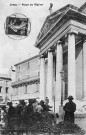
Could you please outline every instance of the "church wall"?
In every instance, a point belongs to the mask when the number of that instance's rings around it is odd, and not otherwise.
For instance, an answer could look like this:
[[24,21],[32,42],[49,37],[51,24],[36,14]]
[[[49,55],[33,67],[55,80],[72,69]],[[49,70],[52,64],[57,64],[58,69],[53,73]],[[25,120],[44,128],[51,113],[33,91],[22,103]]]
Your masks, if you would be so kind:
[[83,78],[82,67],[83,63],[82,58],[82,44],[78,44],[76,47],[76,99],[80,100],[80,98],[81,100],[83,95],[82,94],[83,88],[82,83],[83,85]]

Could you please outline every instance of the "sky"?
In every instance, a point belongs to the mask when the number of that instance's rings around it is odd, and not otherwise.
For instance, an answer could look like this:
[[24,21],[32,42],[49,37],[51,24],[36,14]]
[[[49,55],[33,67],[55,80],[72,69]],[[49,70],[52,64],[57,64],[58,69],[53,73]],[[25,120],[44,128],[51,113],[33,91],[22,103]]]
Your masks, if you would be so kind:
[[[17,63],[21,61],[29,58],[33,56],[38,54],[39,53],[39,49],[34,46],[34,45],[36,41],[37,35],[38,35],[43,24],[47,16],[50,14],[49,9],[50,3],[54,4],[53,5],[52,12],[54,12],[59,9],[68,4],[71,4],[75,6],[79,7],[85,3],[86,1],[86,0],[0,0],[0,73],[8,73],[10,67],[15,65]],[[28,19],[29,17],[31,24],[31,31],[29,35],[25,38],[20,40],[14,40],[10,38],[5,34],[5,30],[4,25],[6,21],[7,16],[10,16],[16,13],[24,14]],[[34,5],[34,3],[36,3],[40,5],[38,6]],[[16,6],[15,6],[12,4],[21,4]],[[23,6],[22,4],[28,4],[27,6]],[[33,4],[32,6],[29,4]]]

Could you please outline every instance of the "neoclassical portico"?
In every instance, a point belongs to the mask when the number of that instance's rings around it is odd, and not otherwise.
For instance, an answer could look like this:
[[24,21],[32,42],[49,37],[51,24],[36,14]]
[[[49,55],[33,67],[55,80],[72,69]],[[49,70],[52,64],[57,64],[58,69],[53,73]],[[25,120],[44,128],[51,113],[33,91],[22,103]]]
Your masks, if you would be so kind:
[[[85,73],[86,67],[86,44],[85,40],[86,32],[86,14],[82,11],[76,7],[71,5],[68,5],[48,16],[37,38],[36,47],[40,48],[40,56],[44,56],[47,54],[47,74],[46,76],[45,69],[45,58],[41,57],[40,62],[41,63],[40,68],[40,98],[45,99],[45,96],[49,96],[47,97],[49,98],[51,103],[53,103],[53,95],[55,96],[55,100],[60,103],[61,103],[61,97],[62,95],[63,100],[65,100],[67,96],[71,95],[76,99],[80,99],[86,98],[86,71]],[[63,81],[62,80],[61,75],[61,71],[64,70],[64,76]],[[63,84],[63,89],[62,88],[62,81],[66,84],[64,86]],[[55,22],[53,21],[53,26],[51,21],[55,19]],[[62,90],[63,90],[63,95],[62,94],[61,96]],[[46,80],[45,78],[47,77],[47,81],[44,80]],[[65,72],[66,69],[67,72]],[[55,62],[54,60],[55,57]],[[45,92],[46,94],[43,93]]]
[[[68,95],[72,95],[75,99],[76,97],[76,69],[75,62],[76,64],[75,57],[75,39],[76,33],[74,33],[73,31],[67,34],[69,35],[67,36],[68,40]],[[57,99],[57,100],[61,101],[61,71],[63,68],[63,46],[61,41],[59,39],[56,44],[56,47],[54,51],[56,51],[56,86],[55,95]],[[46,93],[46,96],[48,96],[50,100],[51,98],[52,100],[53,84],[53,78],[54,80],[53,75],[53,51],[52,49],[48,49],[48,57],[47,55],[48,61],[47,78],[46,91],[47,89]],[[41,62],[40,69],[40,88],[41,92],[40,93],[40,97],[43,97],[40,99],[45,99],[44,95],[45,95],[44,93],[45,89],[45,61],[44,57],[41,57],[40,62],[41,60],[40,64]]]

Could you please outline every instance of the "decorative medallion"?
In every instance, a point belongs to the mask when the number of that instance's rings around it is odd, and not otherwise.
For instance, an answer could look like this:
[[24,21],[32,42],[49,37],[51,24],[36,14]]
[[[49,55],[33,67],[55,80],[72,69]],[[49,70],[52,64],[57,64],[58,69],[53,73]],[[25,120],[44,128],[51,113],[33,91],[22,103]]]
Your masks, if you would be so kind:
[[25,15],[17,13],[13,14],[12,15],[7,17],[5,23],[4,27],[5,25],[5,34],[9,36],[7,37],[9,37],[16,40],[16,39],[20,39],[19,40],[24,38],[28,36],[31,30],[31,24],[30,19],[25,16]]

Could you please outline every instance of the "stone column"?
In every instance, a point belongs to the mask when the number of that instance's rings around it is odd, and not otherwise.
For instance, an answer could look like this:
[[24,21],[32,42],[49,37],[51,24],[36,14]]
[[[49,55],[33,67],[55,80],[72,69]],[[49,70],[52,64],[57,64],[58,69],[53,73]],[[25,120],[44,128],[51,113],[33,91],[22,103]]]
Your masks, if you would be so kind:
[[83,44],[83,97],[86,98],[86,41],[84,41]]
[[75,72],[76,68],[75,55],[75,32],[70,32],[68,35],[68,96],[71,95],[75,98],[76,98],[76,70]]
[[51,49],[49,50],[48,51],[48,68],[47,81],[47,93],[46,91],[47,96],[49,99],[49,103],[52,104],[52,99],[53,85],[53,54]]
[[61,102],[61,71],[63,67],[63,51],[61,41],[58,41],[57,43],[57,47],[56,60],[56,93],[55,91],[56,95],[56,101],[57,99],[60,104]]
[[40,100],[44,100],[45,96],[45,60],[43,56],[41,56],[40,59]]

